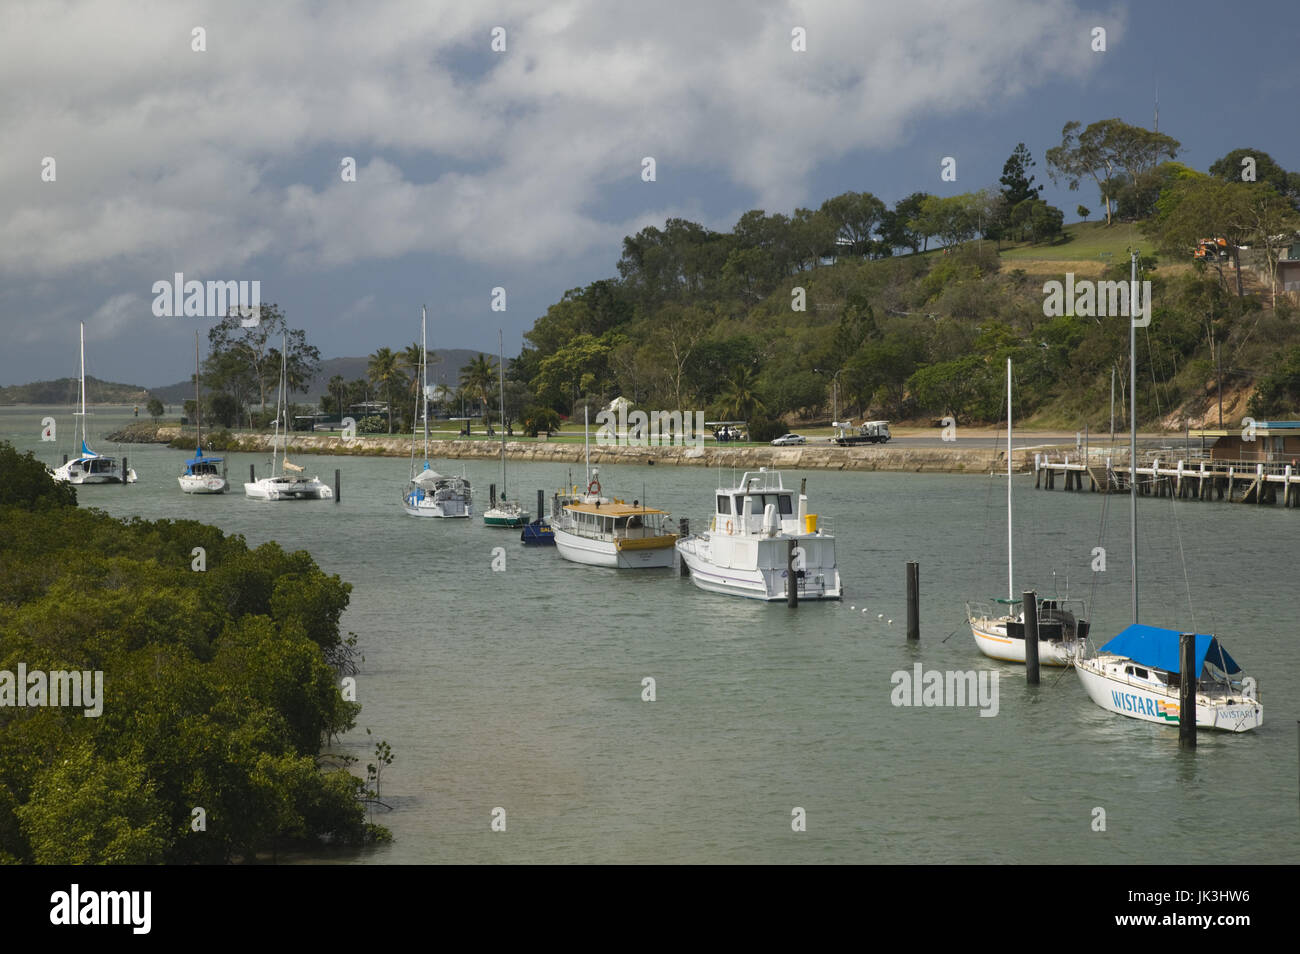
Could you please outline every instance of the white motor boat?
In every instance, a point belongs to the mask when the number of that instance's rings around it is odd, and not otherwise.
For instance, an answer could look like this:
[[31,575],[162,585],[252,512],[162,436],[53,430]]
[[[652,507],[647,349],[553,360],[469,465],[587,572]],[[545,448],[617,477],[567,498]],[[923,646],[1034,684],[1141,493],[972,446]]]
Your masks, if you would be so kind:
[[88,438],[85,382],[84,323],[82,323],[80,337],[79,411],[73,413],[77,420],[75,435],[79,440],[80,455],[53,469],[53,480],[78,485],[108,483],[135,483],[137,479],[136,471],[128,468],[124,474],[120,462],[114,457],[97,454],[88,447]]
[[795,543],[795,582],[799,600],[841,599],[841,581],[836,562],[835,539],[828,523],[807,512],[807,498],[801,486],[798,496],[784,487],[781,473],[761,468],[756,472],[745,472],[738,486],[717,490],[715,512],[708,532],[679,539],[676,548],[696,586],[711,592],[770,601],[787,599],[787,574],[791,542]]
[[[287,434],[282,447],[280,436],[282,420],[287,420],[287,409],[285,400],[287,355],[287,335],[282,345],[282,370],[279,389],[277,395],[277,412],[270,465],[272,472],[270,476],[244,483],[245,495],[250,498],[273,501],[297,499],[331,499],[335,496],[332,488],[315,477],[308,478],[302,475],[303,468],[287,460]],[[280,454],[277,460],[277,450]]]
[[419,517],[466,518],[471,517],[471,490],[469,480],[463,476],[445,476],[430,468],[429,457],[428,401],[429,388],[427,382],[427,316],[422,306],[421,368],[420,366],[424,438],[423,470],[416,474],[414,436],[412,442],[411,477],[402,494],[402,505],[406,514]]
[[674,546],[679,536],[668,528],[669,513],[648,507],[636,499],[630,504],[620,499],[602,497],[597,470],[593,475],[585,494],[554,498],[552,509],[551,529],[557,550],[564,559],[583,564],[628,569],[672,568],[675,564]]

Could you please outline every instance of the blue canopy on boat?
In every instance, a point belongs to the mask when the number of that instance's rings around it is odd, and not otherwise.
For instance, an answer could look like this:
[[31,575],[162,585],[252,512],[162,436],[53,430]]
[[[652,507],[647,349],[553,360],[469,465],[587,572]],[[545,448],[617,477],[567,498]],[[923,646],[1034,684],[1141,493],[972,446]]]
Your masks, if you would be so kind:
[[[1126,657],[1142,665],[1171,672],[1180,672],[1179,646],[1180,642],[1180,631],[1133,623],[1101,647],[1101,651]],[[1227,653],[1215,637],[1202,634],[1195,634],[1195,670],[1199,679],[1207,656],[1214,665],[1229,674],[1241,671],[1240,667]]]
[[196,447],[196,453],[194,458],[186,461],[186,466],[192,466],[199,463],[217,463],[223,460],[219,457],[204,457],[201,447]]

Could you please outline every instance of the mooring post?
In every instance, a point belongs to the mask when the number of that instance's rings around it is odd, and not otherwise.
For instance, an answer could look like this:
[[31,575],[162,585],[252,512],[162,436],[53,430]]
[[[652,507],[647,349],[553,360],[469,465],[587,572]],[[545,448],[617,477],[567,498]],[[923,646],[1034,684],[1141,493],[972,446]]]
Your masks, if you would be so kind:
[[336,504],[341,502],[341,470],[336,468],[334,472],[334,499]]
[[496,508],[496,490],[495,485],[493,482],[489,487],[490,508]]
[[[685,539],[689,534],[689,522],[688,518],[679,518],[679,539]],[[689,576],[689,569],[686,562],[681,556],[679,551],[678,558],[679,564],[679,573],[681,577],[685,577]]]
[[919,562],[909,561],[906,565],[907,621],[907,640],[919,640]]
[[255,465],[250,462],[249,469],[249,475],[250,473],[249,482],[251,483],[256,481],[255,474]]
[[798,604],[798,597],[795,564],[795,555],[796,541],[792,539],[788,542],[786,582],[787,580],[787,605],[791,608],[796,608]]
[[541,521],[543,517],[544,495],[544,491],[540,489],[537,492],[537,501],[536,520]]
[[128,457],[123,455],[122,466],[122,485],[126,486],[128,482],[129,464]]
[[1024,591],[1023,596],[1026,680],[1028,685],[1038,685],[1040,680],[1039,651],[1039,631],[1037,611],[1036,591]]
[[1190,633],[1181,633],[1180,638],[1180,703],[1179,726],[1179,747],[1192,749],[1196,748],[1196,689],[1197,675],[1194,671],[1195,649],[1195,635]]

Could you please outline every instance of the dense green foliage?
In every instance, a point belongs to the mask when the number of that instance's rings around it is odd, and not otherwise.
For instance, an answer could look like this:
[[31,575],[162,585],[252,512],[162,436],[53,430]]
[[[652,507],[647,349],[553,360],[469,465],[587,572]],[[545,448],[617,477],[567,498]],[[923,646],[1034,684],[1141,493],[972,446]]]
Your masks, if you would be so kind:
[[[76,376],[49,381],[41,381],[25,384],[0,387],[0,404],[73,405],[78,399],[79,382]],[[143,404],[149,396],[147,391],[137,386],[103,381],[88,375],[86,381],[88,403]]]
[[[102,715],[88,718],[79,707],[0,707],[0,861],[67,863],[224,862],[324,840],[352,845],[387,833],[364,824],[364,781],[339,767],[327,771],[320,752],[324,741],[352,727],[359,708],[340,694],[339,677],[353,671],[353,640],[341,637],[338,623],[349,598],[349,585],[321,571],[306,552],[286,553],[273,542],[250,550],[241,538],[193,521],[124,521],[77,508],[70,488],[59,487],[6,444],[0,448],[0,669],[103,671]],[[193,570],[194,547],[206,550],[206,570]],[[205,826],[197,824],[194,809],[203,809]]]

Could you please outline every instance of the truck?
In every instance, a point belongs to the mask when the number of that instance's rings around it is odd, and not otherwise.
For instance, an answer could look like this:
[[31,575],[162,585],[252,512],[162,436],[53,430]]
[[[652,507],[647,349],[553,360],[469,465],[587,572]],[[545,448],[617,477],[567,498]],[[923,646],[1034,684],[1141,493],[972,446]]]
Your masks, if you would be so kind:
[[[891,439],[891,434],[888,421],[879,420],[864,422],[856,428],[851,422],[832,422],[839,431],[838,435],[830,440],[840,446],[850,446],[866,444],[886,443]],[[854,429],[858,433],[851,433]]]

